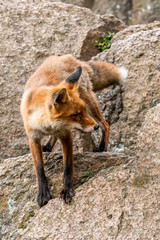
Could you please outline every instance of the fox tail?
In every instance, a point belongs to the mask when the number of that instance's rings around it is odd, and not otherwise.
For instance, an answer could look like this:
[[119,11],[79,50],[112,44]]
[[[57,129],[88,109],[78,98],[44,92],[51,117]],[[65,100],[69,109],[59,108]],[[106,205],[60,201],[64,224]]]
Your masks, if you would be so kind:
[[121,83],[126,82],[126,80],[128,76],[128,71],[125,67],[121,67],[119,68],[120,78],[120,82],[123,82]]
[[107,87],[112,84],[116,83],[120,83],[120,84],[126,81],[128,74],[128,70],[124,67],[118,67],[113,64],[105,62],[98,62],[90,61],[88,63],[92,69],[92,75],[91,80],[93,87],[93,91],[96,91],[101,90]]

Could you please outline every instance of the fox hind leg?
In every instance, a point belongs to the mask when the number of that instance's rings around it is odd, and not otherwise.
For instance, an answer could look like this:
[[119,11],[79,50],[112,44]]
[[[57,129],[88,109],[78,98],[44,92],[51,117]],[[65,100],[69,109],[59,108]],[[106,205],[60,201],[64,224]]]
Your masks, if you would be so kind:
[[48,141],[46,145],[43,146],[43,152],[51,152],[57,140],[57,138],[53,136],[51,136]]
[[110,127],[108,123],[104,119],[102,114],[96,97],[94,93],[91,90],[89,93],[85,91],[83,91],[83,93],[79,95],[86,104],[88,110],[91,115],[96,121],[99,125],[102,131],[102,137],[100,142],[99,147],[98,149],[94,149],[94,151],[98,151],[102,152],[103,151],[107,151],[107,149],[109,138],[109,133]]

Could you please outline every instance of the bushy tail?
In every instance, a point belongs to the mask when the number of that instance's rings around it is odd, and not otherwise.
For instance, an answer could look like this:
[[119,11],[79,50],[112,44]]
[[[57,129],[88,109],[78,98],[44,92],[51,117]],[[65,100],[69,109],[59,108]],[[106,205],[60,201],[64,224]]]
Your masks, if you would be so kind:
[[119,69],[120,77],[120,82],[125,82],[128,76],[128,70],[124,67],[119,67],[121,68],[117,68]]
[[125,81],[126,81],[128,74],[128,70],[124,67],[117,67],[113,64],[112,64],[105,62],[97,62],[91,61],[87,63],[91,66],[93,73],[91,80],[91,81],[93,85],[93,91],[96,91],[101,90],[107,87],[112,84],[117,83],[121,83]]

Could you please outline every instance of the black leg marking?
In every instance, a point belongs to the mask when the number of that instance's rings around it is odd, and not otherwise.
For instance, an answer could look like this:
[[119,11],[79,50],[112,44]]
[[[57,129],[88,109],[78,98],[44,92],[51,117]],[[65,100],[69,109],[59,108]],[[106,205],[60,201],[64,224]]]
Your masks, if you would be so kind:
[[105,143],[104,138],[102,138],[99,146],[99,152],[101,152],[106,151],[105,147]]
[[61,192],[61,197],[65,203],[67,203],[71,202],[72,198],[74,195],[74,190],[72,185],[72,181],[70,177],[71,173],[72,170],[67,166],[67,163],[64,168],[64,183],[63,190]]
[[41,166],[37,166],[38,178],[38,192],[37,199],[39,207],[41,207],[48,203],[48,201],[53,197],[50,194],[48,187],[47,180],[45,175],[44,170]]
[[51,152],[52,151],[52,147],[46,144],[47,145],[43,146],[43,152]]
[[45,146],[43,146],[43,152],[51,152],[57,140],[57,138],[53,136],[51,136],[49,140]]

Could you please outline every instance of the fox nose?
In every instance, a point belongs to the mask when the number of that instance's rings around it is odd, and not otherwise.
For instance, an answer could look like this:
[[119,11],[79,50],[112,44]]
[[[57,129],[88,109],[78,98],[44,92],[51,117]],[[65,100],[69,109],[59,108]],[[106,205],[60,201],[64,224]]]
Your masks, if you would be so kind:
[[97,123],[94,127],[94,130],[98,130],[99,126]]

